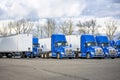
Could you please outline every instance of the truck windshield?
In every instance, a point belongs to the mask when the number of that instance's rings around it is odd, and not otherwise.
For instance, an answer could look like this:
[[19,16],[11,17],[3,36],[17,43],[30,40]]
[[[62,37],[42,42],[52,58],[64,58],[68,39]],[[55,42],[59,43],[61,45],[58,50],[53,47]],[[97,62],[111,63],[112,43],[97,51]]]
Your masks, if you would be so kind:
[[110,45],[107,43],[101,43],[100,45],[103,47],[108,47]]
[[39,47],[39,44],[33,44],[33,47]]
[[96,46],[96,43],[94,42],[87,42],[86,45],[88,47],[92,46]]
[[68,46],[68,43],[66,42],[59,42],[55,44],[57,45],[55,46],[59,46],[57,47],[62,46]]

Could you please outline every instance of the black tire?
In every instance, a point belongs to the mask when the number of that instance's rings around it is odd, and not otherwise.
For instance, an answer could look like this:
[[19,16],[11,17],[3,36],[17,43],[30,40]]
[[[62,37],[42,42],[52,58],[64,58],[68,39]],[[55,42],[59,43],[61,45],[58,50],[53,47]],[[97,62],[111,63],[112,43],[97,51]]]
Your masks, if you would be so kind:
[[51,53],[48,53],[48,58],[51,58]]
[[58,59],[60,59],[60,54],[58,53],[56,57]]
[[25,58],[24,53],[22,53],[20,54],[21,58],[24,58],[24,56]]
[[3,57],[1,53],[0,56],[1,59]]
[[111,59],[115,59],[115,57],[111,57]]
[[27,57],[25,53],[23,53],[21,58],[27,58]]
[[86,57],[86,59],[90,59],[90,54],[88,53]]
[[75,58],[78,58],[78,55],[80,54],[76,53],[75,54]]
[[7,58],[12,58],[12,54],[6,54]]
[[69,59],[74,59],[71,57],[69,57]]
[[100,59],[106,59],[104,57],[100,57]]
[[31,58],[35,57],[34,56],[31,52],[30,57]]

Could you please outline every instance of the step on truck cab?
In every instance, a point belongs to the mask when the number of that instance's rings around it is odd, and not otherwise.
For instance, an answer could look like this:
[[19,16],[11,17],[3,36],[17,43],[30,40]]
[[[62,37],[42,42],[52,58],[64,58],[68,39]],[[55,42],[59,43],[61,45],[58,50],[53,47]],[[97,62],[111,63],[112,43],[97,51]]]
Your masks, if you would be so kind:
[[96,43],[95,39],[93,35],[70,35],[65,37],[67,37],[68,44],[69,43],[70,44],[71,42],[73,49],[73,50],[77,59],[79,57],[88,58],[104,58],[104,54],[102,48],[97,46]]
[[117,40],[115,43],[115,48],[117,52],[117,57],[120,57],[120,40]]
[[51,40],[50,38],[45,39],[41,39],[39,40],[40,44],[43,44],[42,47],[43,48],[41,53],[41,57],[46,57],[44,58],[48,57],[51,57],[59,59],[64,58],[74,58],[74,53],[71,46],[68,46],[68,45],[65,35],[61,34],[54,34],[51,36]]
[[115,48],[111,47],[109,41],[108,37],[106,36],[96,36],[96,40],[98,45],[99,46],[103,49],[105,56],[106,57],[115,58],[117,56]]

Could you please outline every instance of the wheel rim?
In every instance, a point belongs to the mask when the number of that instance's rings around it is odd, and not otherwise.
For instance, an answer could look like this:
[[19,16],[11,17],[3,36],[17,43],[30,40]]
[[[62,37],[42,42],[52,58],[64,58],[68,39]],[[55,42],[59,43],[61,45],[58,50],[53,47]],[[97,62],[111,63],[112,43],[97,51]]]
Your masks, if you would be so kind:
[[47,58],[47,54],[45,54],[45,58]]
[[57,59],[60,59],[60,55],[58,53],[57,55]]
[[87,59],[90,59],[90,54],[87,54]]
[[42,59],[43,58],[43,54],[41,54]]

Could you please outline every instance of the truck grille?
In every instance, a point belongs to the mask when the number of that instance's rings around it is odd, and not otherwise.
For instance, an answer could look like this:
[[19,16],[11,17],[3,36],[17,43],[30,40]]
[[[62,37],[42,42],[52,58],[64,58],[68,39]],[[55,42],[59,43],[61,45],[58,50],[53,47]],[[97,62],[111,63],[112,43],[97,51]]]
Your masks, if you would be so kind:
[[103,54],[103,50],[101,48],[97,48],[96,51],[96,55],[102,55]]
[[114,49],[110,49],[109,51],[110,55],[115,55],[116,53],[116,51]]
[[67,55],[73,54],[72,53],[72,49],[71,48],[67,48],[65,51]]

